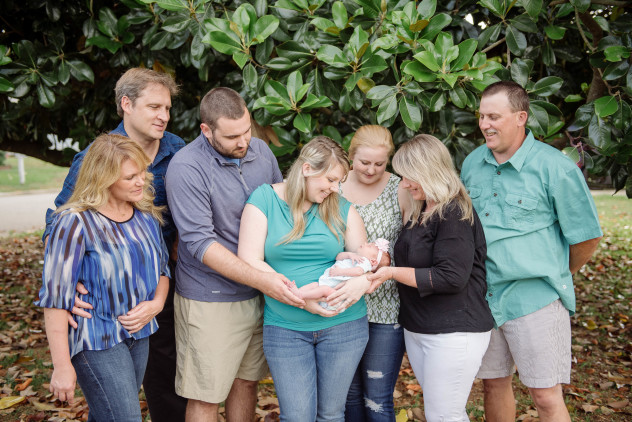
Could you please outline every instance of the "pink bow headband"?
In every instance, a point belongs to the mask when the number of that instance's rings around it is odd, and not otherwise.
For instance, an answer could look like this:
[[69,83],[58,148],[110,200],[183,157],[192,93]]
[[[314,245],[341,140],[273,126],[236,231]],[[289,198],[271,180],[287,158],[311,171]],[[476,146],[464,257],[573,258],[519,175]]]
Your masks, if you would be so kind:
[[379,265],[383,253],[388,253],[389,245],[389,241],[383,238],[377,238],[373,243],[378,247],[377,263],[374,269]]

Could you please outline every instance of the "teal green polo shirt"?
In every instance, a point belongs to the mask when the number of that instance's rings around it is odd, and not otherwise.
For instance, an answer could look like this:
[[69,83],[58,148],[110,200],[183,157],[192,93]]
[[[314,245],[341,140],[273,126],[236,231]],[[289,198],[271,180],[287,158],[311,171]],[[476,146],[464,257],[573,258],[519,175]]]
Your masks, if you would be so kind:
[[499,164],[485,144],[473,151],[463,163],[461,178],[469,192],[484,229],[487,245],[487,258],[486,263],[488,288],[487,299],[497,326],[501,326],[504,322],[532,313],[546,306],[559,298],[572,315],[575,311],[575,297],[572,276],[569,269],[569,246],[602,236],[595,204],[581,172],[577,165],[555,148],[534,139],[529,130],[524,143],[506,163]]

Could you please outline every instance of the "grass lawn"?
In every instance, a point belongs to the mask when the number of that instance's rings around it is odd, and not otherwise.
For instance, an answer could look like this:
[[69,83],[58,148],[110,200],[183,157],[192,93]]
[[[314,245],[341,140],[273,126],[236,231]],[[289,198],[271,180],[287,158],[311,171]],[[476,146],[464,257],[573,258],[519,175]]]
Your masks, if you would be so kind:
[[25,174],[25,183],[20,185],[18,170],[18,161],[16,157],[8,155],[5,161],[5,166],[0,167],[0,192],[12,192],[45,189],[61,189],[64,180],[68,171],[68,167],[60,167],[31,157],[25,156],[24,162]]
[[[572,383],[564,387],[565,400],[573,421],[596,422],[622,422],[632,420],[632,407],[630,403],[632,380],[632,314],[632,201],[622,196],[595,195],[595,198],[605,236],[592,259],[574,278],[577,301],[577,313],[572,317],[573,349]],[[51,399],[48,387],[52,368],[43,326],[42,312],[31,304],[41,284],[42,257],[41,242],[38,235],[27,234],[0,240],[0,421],[83,420],[87,417],[85,400],[80,399],[72,407]],[[396,387],[395,398],[397,421],[423,420],[423,398],[419,384],[405,358]],[[271,379],[260,382],[257,414],[260,421],[278,421],[278,404]],[[538,421],[537,413],[526,389],[516,376],[514,386],[517,407],[516,420],[527,422]],[[476,381],[467,408],[471,421],[484,421],[482,394],[482,382]],[[11,396],[21,402],[3,408]],[[142,402],[144,415],[147,405]]]

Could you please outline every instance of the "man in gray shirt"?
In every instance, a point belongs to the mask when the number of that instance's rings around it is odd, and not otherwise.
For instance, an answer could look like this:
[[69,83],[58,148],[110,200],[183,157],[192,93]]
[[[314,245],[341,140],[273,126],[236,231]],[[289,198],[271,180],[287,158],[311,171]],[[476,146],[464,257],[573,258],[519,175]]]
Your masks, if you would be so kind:
[[176,392],[188,400],[186,419],[190,421],[217,421],[219,404],[225,400],[227,422],[254,420],[258,381],[268,373],[262,347],[263,300],[261,292],[287,304],[303,307],[304,302],[290,291],[285,277],[276,273],[265,273],[250,266],[236,256],[241,215],[248,196],[261,184],[282,182],[282,176],[274,155],[262,140],[251,137],[251,120],[245,103],[238,93],[228,88],[214,88],[202,99],[200,107],[201,135],[176,154],[170,164],[166,177],[168,202],[179,234],[175,305],[177,357]]

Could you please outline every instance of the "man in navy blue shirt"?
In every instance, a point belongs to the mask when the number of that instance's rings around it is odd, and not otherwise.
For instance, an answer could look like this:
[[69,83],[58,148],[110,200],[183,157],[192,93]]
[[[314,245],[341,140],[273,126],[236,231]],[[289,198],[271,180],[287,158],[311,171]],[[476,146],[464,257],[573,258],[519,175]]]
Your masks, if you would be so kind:
[[[154,204],[160,206],[167,206],[167,199],[165,187],[165,176],[169,163],[176,152],[184,146],[185,142],[179,137],[165,130],[170,117],[171,97],[177,95],[178,87],[170,75],[143,68],[132,68],[123,74],[117,82],[115,89],[117,113],[123,120],[111,133],[126,136],[137,142],[153,162],[147,170],[153,174],[153,185],[155,192]],[[173,298],[175,279],[171,280],[169,294],[163,309],[156,317],[159,325],[159,330],[150,337],[149,358],[143,384],[152,421],[156,422],[165,421],[173,422],[184,421],[187,400],[176,395],[174,386],[176,362],[173,304]],[[64,183],[62,190],[55,200],[55,206],[58,207],[66,203],[72,194],[79,171],[88,148],[76,154]],[[174,250],[173,246],[177,235],[171,214],[166,207],[162,230],[165,241],[170,251]],[[72,312],[79,316],[91,317],[79,308],[91,306],[77,298]],[[44,242],[50,234],[53,210],[48,208],[46,215],[46,229],[43,236]],[[171,255],[172,273],[174,275],[175,255]]]

